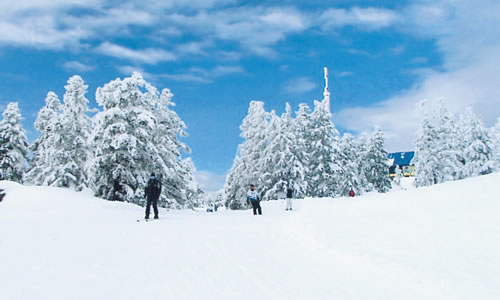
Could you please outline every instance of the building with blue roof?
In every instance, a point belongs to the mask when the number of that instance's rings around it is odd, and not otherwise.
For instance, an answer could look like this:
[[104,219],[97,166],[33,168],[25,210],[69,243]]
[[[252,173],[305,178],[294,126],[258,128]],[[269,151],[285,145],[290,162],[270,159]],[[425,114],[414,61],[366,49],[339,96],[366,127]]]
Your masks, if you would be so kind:
[[414,176],[415,171],[415,167],[412,163],[412,160],[416,152],[395,152],[388,154],[389,163],[390,163],[389,173],[391,177],[395,176],[396,171],[396,167],[399,167],[402,171],[403,176],[409,177],[410,176]]

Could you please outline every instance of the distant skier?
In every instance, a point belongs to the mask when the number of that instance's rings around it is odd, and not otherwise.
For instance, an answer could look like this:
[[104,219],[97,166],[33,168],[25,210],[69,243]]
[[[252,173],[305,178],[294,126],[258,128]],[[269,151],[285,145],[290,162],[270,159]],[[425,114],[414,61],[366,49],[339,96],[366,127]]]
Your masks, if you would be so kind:
[[259,215],[262,215],[262,210],[260,204],[260,198],[258,194],[255,190],[255,186],[252,184],[250,185],[250,189],[247,193],[247,203],[251,203],[253,210],[253,214],[256,215],[257,215],[257,210]]
[[349,196],[352,197],[356,196],[355,195],[355,193],[353,189],[351,188],[349,192]]
[[153,205],[154,215],[154,219],[159,219],[157,204],[159,197],[161,193],[162,185],[160,181],[156,178],[155,173],[151,173],[151,176],[147,184],[147,186],[145,192],[145,196],[147,200],[145,216],[145,220],[149,219],[151,203]]
[[0,203],[2,201],[6,194],[3,189],[0,188]]
[[292,199],[294,190],[293,189],[291,185],[290,184],[287,188],[286,195],[286,208],[287,212],[289,209],[291,212],[292,208]]
[[113,200],[116,201],[120,201],[120,195],[119,195],[121,191],[120,178],[118,178],[114,180],[113,185]]

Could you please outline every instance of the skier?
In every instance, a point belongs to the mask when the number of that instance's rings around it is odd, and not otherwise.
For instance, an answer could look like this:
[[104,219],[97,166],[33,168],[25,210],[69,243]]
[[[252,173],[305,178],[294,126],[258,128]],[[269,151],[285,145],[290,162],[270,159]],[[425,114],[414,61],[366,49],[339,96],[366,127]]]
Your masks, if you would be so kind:
[[355,193],[351,187],[349,194],[350,197],[354,197],[355,195]]
[[121,178],[118,178],[114,180],[113,185],[113,199],[114,201],[118,200],[119,201],[120,199],[119,194],[121,190],[120,179]]
[[145,196],[147,200],[145,216],[146,221],[147,220],[149,219],[151,203],[153,205],[154,215],[154,219],[159,219],[157,204],[159,197],[161,193],[162,185],[160,181],[156,178],[155,173],[151,173],[151,176],[147,184],[147,186],[145,190]]
[[291,212],[292,208],[292,203],[293,189],[291,185],[288,185],[286,193],[287,198],[286,201],[286,208],[287,212],[289,209]]
[[2,201],[6,194],[3,189],[0,188],[0,203]]
[[260,198],[258,194],[255,190],[255,188],[253,184],[250,185],[250,189],[247,193],[247,204],[251,203],[253,210],[253,214],[256,215],[257,215],[257,210],[259,215],[262,215],[262,210],[260,204]]

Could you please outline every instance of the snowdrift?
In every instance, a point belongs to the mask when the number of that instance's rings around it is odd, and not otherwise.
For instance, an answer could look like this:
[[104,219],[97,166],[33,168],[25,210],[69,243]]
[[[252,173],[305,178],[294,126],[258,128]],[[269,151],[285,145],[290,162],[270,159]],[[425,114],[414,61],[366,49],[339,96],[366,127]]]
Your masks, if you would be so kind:
[[142,208],[129,204],[99,200],[85,192],[77,193],[63,189],[44,187],[29,187],[2,181],[0,187],[8,192],[0,206],[0,296],[4,299],[288,299],[500,299],[500,173],[431,187],[351,198],[298,200],[294,202],[295,212],[284,211],[284,201],[263,202],[263,216],[253,216],[250,211],[222,211],[215,213],[160,210],[160,220],[151,222],[136,222],[144,213]]

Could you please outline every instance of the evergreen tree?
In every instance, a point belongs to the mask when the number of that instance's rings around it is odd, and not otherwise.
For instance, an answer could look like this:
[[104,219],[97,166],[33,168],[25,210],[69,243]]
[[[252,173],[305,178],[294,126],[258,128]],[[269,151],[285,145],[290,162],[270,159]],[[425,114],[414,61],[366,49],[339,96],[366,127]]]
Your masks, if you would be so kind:
[[363,189],[362,183],[359,177],[358,172],[359,168],[358,163],[359,162],[356,151],[356,147],[354,137],[350,134],[345,134],[340,141],[340,162],[341,168],[338,185],[339,191],[340,196],[348,196],[351,189],[352,188],[358,196],[363,193]]
[[25,171],[28,151],[28,144],[25,131],[21,124],[22,118],[16,101],[12,103],[9,103],[3,113],[3,119],[0,123],[0,171],[3,176],[4,180],[9,180],[17,182],[22,182],[23,176]]
[[[258,170],[256,183],[262,196],[262,200],[277,199],[280,192],[283,191],[283,187],[286,183],[282,169],[283,165],[280,160],[281,150],[281,145],[277,140],[281,141],[283,136],[281,132],[281,119],[276,114],[274,110],[269,115],[269,119],[268,126],[265,131],[265,145],[264,152],[260,155],[260,159],[255,164],[256,170]],[[272,166],[277,160],[280,166]]]
[[[94,134],[91,139],[93,148],[96,149],[95,157],[90,166],[90,184],[96,195],[111,200],[117,194],[119,200],[133,202],[139,204],[144,204],[144,192],[150,172],[154,172],[164,185],[160,201],[173,208],[190,207],[198,199],[197,195],[201,192],[194,184],[194,166],[190,160],[182,161],[180,150],[190,151],[188,147],[179,141],[178,137],[185,135],[185,124],[170,107],[175,104],[171,101],[172,95],[169,89],[164,89],[160,95],[155,87],[144,80],[141,74],[134,72],[131,77],[112,81],[97,90],[96,97],[98,104],[103,107],[103,111],[96,114]],[[119,185],[118,194],[115,190],[115,185]]]
[[184,183],[185,188],[184,188],[186,196],[186,202],[182,206],[186,208],[192,208],[199,205],[202,201],[202,196],[203,192],[200,190],[199,185],[197,181],[194,176],[196,169],[194,163],[191,158],[188,157],[182,161],[182,167],[186,174],[184,178],[185,182]]
[[463,156],[464,160],[463,175],[464,178],[474,176],[489,174],[494,170],[493,153],[493,146],[487,130],[483,125],[480,119],[474,114],[469,107],[461,117],[460,124],[461,135],[464,140],[464,151]]
[[154,96],[152,102],[158,102],[154,111],[157,122],[157,127],[154,140],[155,146],[158,152],[157,169],[164,175],[164,182],[169,188],[162,191],[162,197],[170,200],[166,203],[172,203],[171,199],[175,199],[175,205],[182,207],[192,207],[197,204],[199,197],[200,191],[194,178],[195,166],[191,159],[182,160],[181,151],[188,153],[191,151],[189,147],[180,141],[179,137],[187,136],[185,124],[175,111],[170,108],[176,105],[172,101],[173,95],[169,89],[163,89],[157,101]]
[[436,183],[441,183],[456,180],[460,178],[461,170],[463,168],[462,157],[462,152],[460,148],[460,142],[458,133],[454,118],[446,109],[442,100],[439,100],[439,112],[436,130],[436,137],[434,141],[435,147],[435,154],[439,163],[435,171],[436,177]]
[[[95,157],[90,166],[90,185],[96,196],[111,200],[115,198],[115,185],[119,185],[117,196],[118,200],[134,202],[140,204],[144,204],[144,188],[151,172],[156,171],[156,164],[159,160],[159,155],[154,143],[157,124],[153,109],[155,104],[152,100],[157,92],[155,88],[148,84],[139,73],[135,73],[128,78],[114,80],[97,89],[96,96],[97,103],[103,107],[103,111],[99,112],[95,117],[95,124],[94,133],[91,140],[92,146],[96,151]],[[158,172],[157,176],[161,179],[162,175]],[[146,93],[142,93],[141,89],[145,89]]]
[[309,165],[311,160],[310,156],[312,152],[312,147],[310,142],[312,129],[311,110],[307,104],[301,103],[298,111],[295,112],[296,116],[293,122],[293,130],[295,133],[295,140],[292,146],[292,151],[294,155],[300,163],[303,169],[303,179],[299,184],[298,178],[295,179],[293,185],[296,197],[303,197],[310,194],[309,188],[309,176],[311,172]]
[[431,123],[428,116],[424,115],[419,133],[415,143],[416,148],[415,155],[412,162],[415,166],[415,182],[417,187],[432,185],[438,183],[438,169],[440,166],[438,155],[438,150],[435,145],[435,142],[438,136],[435,128]]
[[40,133],[40,135],[29,148],[32,152],[32,157],[30,161],[30,169],[25,176],[25,181],[30,184],[37,185],[50,185],[50,179],[55,177],[51,174],[55,171],[51,166],[56,149],[54,147],[56,143],[54,132],[56,127],[61,126],[58,124],[61,112],[61,104],[57,95],[53,92],[49,92],[45,100],[45,105],[39,112],[35,123],[35,127]]
[[[264,110],[264,103],[260,101],[251,101],[247,115],[244,119],[240,127],[241,131],[241,135],[245,140],[238,148],[238,152],[230,172],[226,179],[225,187],[226,205],[232,209],[240,209],[246,207],[246,194],[249,184],[256,184],[261,176],[263,163],[265,158],[264,154],[266,149],[269,138],[268,132],[269,118],[270,114]],[[261,191],[259,187],[256,188]]]
[[79,190],[87,186],[87,174],[86,165],[92,157],[92,153],[89,143],[89,138],[91,130],[91,121],[87,114],[89,111],[88,105],[89,101],[85,96],[88,87],[80,76],[76,75],[69,78],[65,87],[66,91],[60,119],[55,124],[54,129],[51,134],[53,134],[53,142],[52,161],[49,167],[51,174],[47,180],[47,183],[52,186],[73,188]]
[[[297,141],[295,126],[291,113],[291,107],[287,102],[285,113],[279,118],[275,116],[271,118],[271,128],[269,132],[274,131],[276,134],[271,134],[272,138],[266,150],[266,165],[268,178],[266,181],[267,186],[270,187],[265,190],[264,199],[278,199],[285,189],[288,184],[292,185],[297,194],[302,195],[306,192],[307,184],[305,181],[306,170],[294,146]],[[276,124],[274,127],[272,124]]]
[[315,101],[315,108],[311,116],[312,125],[310,138],[311,150],[310,154],[308,182],[309,186],[308,189],[311,196],[318,197],[332,197],[339,193],[336,184],[339,178],[341,170],[339,163],[339,156],[340,154],[338,134],[331,119],[331,113],[323,102]]
[[366,192],[370,192],[374,189],[373,185],[368,181],[369,168],[369,164],[367,164],[368,156],[368,152],[369,138],[366,133],[362,133],[356,142],[356,152],[358,171],[357,170],[358,177],[360,184],[360,191]]
[[[461,152],[458,140],[454,140],[456,129],[454,125],[454,121],[444,107],[442,101],[437,102],[424,100],[419,102],[417,108],[419,113],[422,117],[421,126],[415,143],[416,147],[415,155],[412,162],[415,166],[415,183],[417,187],[427,186],[451,180],[460,176],[460,162]],[[434,107],[438,105],[437,109]]]
[[497,172],[500,171],[500,118],[498,118],[496,123],[494,127],[491,130],[491,135],[494,152],[494,156],[495,167]]
[[368,171],[367,176],[368,182],[370,182],[378,192],[385,192],[389,191],[391,187],[391,183],[389,177],[389,168],[387,156],[387,152],[385,151],[384,142],[383,132],[378,127],[374,133],[370,141],[366,163],[368,164]]
[[235,210],[246,208],[245,203],[247,190],[245,189],[248,184],[247,178],[243,176],[245,169],[244,159],[238,154],[237,154],[234,160],[230,173],[227,175],[224,187],[225,206],[230,209]]

